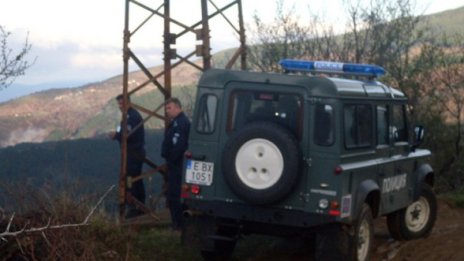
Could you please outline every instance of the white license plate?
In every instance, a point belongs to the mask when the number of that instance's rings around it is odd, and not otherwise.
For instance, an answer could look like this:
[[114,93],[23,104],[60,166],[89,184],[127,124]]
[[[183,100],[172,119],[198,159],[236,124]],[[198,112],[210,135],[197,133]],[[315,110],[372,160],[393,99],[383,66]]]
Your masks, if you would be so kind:
[[187,183],[202,185],[210,186],[212,184],[213,178],[214,163],[210,162],[197,161],[193,160],[189,160],[187,161],[186,172],[186,179],[185,179]]

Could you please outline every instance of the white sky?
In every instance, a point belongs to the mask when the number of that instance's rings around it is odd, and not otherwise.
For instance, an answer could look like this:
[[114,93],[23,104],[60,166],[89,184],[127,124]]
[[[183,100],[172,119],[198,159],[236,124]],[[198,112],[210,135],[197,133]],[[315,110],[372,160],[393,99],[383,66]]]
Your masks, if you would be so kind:
[[[122,34],[124,23],[124,0],[0,0],[0,24],[13,34],[9,39],[12,44],[23,42],[28,32],[33,48],[30,56],[37,57],[36,64],[27,71],[26,75],[17,79],[15,83],[28,85],[45,84],[55,85],[59,83],[80,84],[102,80],[122,73]],[[137,32],[138,38],[134,37],[130,47],[139,51],[141,59],[151,65],[161,64],[162,35],[162,20],[158,18],[153,20],[152,25],[143,27],[143,31]],[[310,11],[317,14],[324,13],[327,18],[341,19],[344,24],[342,0],[293,0],[285,0],[285,7],[294,5],[303,18]],[[171,0],[171,16],[189,26],[200,19],[200,0]],[[222,18],[218,16],[211,24],[213,53],[226,48],[235,47],[239,44],[229,26],[225,26]],[[255,11],[264,21],[271,21],[275,12],[276,0],[242,0],[245,23],[250,24]],[[433,13],[464,6],[464,0],[417,0],[418,13]],[[184,50],[190,52],[196,43],[192,36],[176,44],[180,53]],[[148,14],[132,4],[131,22],[144,19]],[[156,8],[164,1],[160,0],[139,0],[153,8]],[[213,0],[220,8],[232,0]],[[229,16],[232,21],[236,20],[236,8],[232,7]],[[5,90],[0,93],[0,103],[6,94]],[[210,10],[215,9],[210,5]]]

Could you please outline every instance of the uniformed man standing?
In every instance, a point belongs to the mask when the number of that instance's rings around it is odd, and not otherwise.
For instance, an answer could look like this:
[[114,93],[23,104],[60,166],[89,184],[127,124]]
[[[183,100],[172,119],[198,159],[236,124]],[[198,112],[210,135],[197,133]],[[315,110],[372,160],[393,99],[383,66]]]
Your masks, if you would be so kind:
[[[130,177],[138,177],[142,172],[143,163],[145,156],[145,134],[143,122],[143,119],[138,111],[129,106],[127,113],[127,128],[129,133],[133,131],[127,138],[127,165],[126,174]],[[143,204],[145,203],[145,190],[143,181],[142,179],[127,185],[127,191],[131,193],[132,196],[138,201]],[[136,204],[129,202],[126,218],[132,218],[143,214],[143,211],[137,208]],[[121,131],[122,121],[116,132],[110,132],[109,137],[120,142],[121,144],[122,135]],[[116,98],[119,108],[123,113],[124,103],[123,95],[118,95]]]
[[165,131],[162,146],[161,156],[165,159],[168,167],[168,187],[166,195],[167,199],[167,203],[170,210],[171,216],[172,226],[175,231],[179,229],[183,226],[182,208],[180,199],[182,175],[183,159],[184,154],[188,147],[188,138],[190,126],[190,122],[182,110],[181,102],[176,98],[169,98],[165,104],[165,112],[170,122]]

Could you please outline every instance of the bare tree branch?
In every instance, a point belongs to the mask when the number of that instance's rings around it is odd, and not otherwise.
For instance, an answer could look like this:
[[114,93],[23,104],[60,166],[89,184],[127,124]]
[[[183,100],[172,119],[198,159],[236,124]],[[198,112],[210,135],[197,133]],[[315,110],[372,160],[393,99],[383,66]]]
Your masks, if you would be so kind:
[[89,224],[89,221],[95,211],[103,201],[110,192],[114,189],[115,185],[112,185],[99,200],[95,206],[91,210],[86,217],[81,223],[67,224],[51,225],[51,220],[50,218],[45,226],[39,227],[27,228],[27,223],[22,229],[14,231],[10,231],[15,215],[15,213],[13,213],[6,228],[4,232],[0,233],[0,239],[7,242],[7,237],[16,237],[24,233],[34,233],[41,232],[43,235],[43,231],[47,230],[56,229],[61,229],[65,228],[85,226]]
[[28,36],[27,35],[24,43],[18,52],[14,52],[13,49],[8,46],[8,38],[11,34],[11,32],[6,31],[3,26],[0,25],[0,91],[6,88],[12,84],[17,77],[25,74],[25,71],[35,63],[36,58],[31,62],[26,59],[27,54],[29,53],[32,47],[28,40]]

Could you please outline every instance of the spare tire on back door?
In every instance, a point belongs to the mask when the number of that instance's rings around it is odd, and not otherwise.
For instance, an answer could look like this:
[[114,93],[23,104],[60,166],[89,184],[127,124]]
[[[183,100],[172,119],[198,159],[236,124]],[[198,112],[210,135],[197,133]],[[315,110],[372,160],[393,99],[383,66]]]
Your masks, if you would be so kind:
[[249,203],[262,205],[273,203],[282,199],[289,193],[294,186],[297,180],[300,167],[300,152],[296,138],[289,130],[282,126],[271,122],[255,122],[245,126],[235,133],[231,135],[226,144],[223,153],[222,162],[224,178],[232,191],[241,199]]

